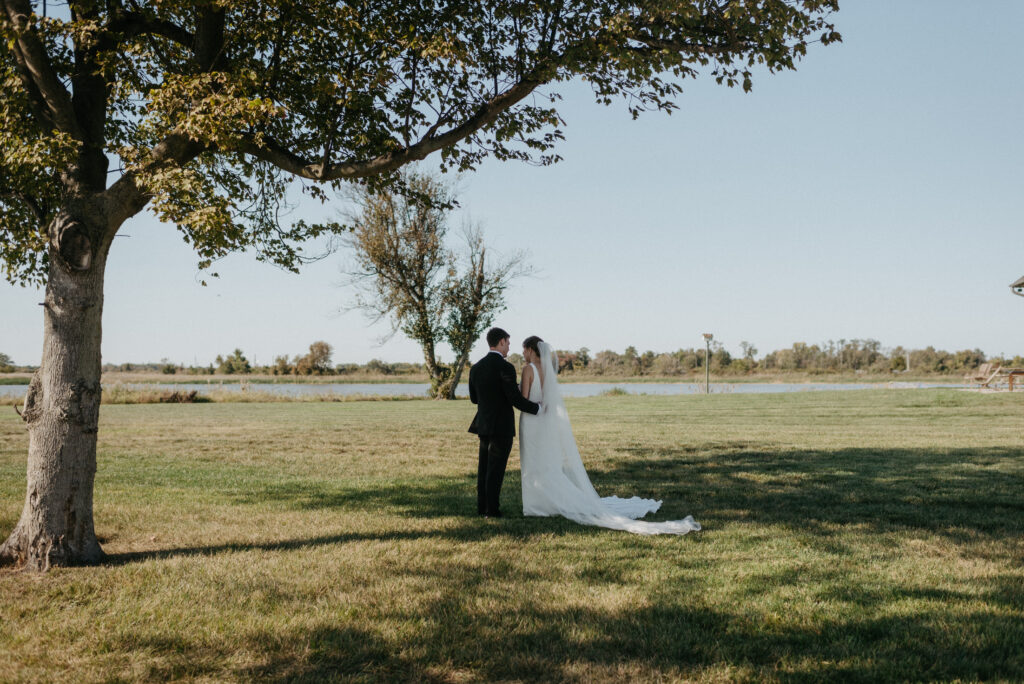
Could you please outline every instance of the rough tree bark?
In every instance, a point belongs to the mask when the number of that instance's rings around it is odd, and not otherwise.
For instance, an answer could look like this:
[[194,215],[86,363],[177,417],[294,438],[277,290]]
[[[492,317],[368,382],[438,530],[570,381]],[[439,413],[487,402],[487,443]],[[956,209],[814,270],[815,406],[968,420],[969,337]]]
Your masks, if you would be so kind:
[[93,527],[93,486],[96,469],[96,450],[101,387],[101,329],[104,269],[109,245],[104,212],[82,206],[61,213],[50,227],[50,265],[45,297],[43,354],[40,366],[31,381],[22,414],[29,432],[26,500],[19,523],[0,549],[0,560],[43,571],[53,566],[95,563],[104,557]]

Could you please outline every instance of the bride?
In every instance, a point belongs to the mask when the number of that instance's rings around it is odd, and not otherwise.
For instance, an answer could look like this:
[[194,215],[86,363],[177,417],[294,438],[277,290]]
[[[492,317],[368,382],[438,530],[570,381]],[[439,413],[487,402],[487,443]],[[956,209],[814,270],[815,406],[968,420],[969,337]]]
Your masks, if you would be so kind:
[[590,482],[579,453],[557,379],[557,361],[551,345],[532,335],[523,342],[524,365],[520,390],[525,398],[542,404],[542,410],[537,416],[521,412],[519,436],[523,507],[525,516],[548,516],[559,515],[583,524],[623,530],[639,534],[683,534],[702,528],[690,515],[679,521],[653,522],[636,520],[659,509],[661,501],[638,498],[600,497]]

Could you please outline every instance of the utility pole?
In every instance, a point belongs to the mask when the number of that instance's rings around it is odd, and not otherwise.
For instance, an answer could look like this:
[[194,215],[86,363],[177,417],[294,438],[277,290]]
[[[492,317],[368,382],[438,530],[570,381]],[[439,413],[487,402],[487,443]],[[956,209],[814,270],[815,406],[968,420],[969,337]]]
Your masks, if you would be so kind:
[[713,334],[709,333],[704,333],[703,336],[706,344],[705,363],[705,393],[710,394],[709,373],[710,342],[713,338]]

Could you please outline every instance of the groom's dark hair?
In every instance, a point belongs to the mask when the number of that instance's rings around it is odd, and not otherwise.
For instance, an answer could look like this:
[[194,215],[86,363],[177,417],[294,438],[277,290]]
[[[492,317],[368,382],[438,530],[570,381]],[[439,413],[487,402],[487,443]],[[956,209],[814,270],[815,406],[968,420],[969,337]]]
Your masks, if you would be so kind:
[[488,345],[493,348],[501,341],[510,337],[510,335],[503,329],[496,327],[489,330],[486,336]]

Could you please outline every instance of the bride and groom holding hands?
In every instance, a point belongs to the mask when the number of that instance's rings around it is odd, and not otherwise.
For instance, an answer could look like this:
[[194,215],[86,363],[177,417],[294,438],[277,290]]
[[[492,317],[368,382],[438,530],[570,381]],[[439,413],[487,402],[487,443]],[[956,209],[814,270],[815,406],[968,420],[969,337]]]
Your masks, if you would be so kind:
[[701,529],[691,516],[676,521],[648,522],[637,519],[658,510],[662,502],[635,496],[625,500],[616,496],[601,497],[592,486],[579,453],[557,379],[558,362],[553,348],[537,336],[528,337],[523,343],[524,368],[521,385],[516,382],[516,368],[506,360],[510,345],[510,335],[500,328],[493,328],[486,334],[490,353],[471,367],[469,378],[470,398],[478,410],[468,431],[479,436],[477,507],[479,515],[501,517],[500,492],[516,429],[513,407],[520,410],[519,438],[523,512],[525,516],[562,516],[579,523],[643,534],[682,534]]

